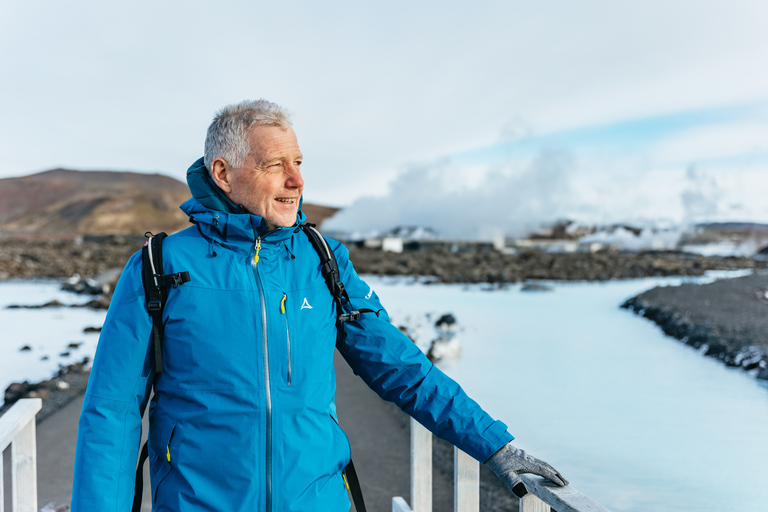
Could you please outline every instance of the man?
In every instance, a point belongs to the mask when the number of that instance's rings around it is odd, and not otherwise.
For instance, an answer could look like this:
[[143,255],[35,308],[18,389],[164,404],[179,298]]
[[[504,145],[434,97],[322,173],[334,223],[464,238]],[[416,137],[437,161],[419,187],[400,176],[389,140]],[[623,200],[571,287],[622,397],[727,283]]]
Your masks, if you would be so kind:
[[141,416],[154,382],[154,393],[150,407],[149,454],[153,511],[341,511],[350,509],[342,474],[350,456],[348,440],[335,419],[333,353],[336,347],[355,372],[383,398],[392,401],[435,433],[493,468],[510,488],[519,483],[518,473],[529,472],[545,476],[559,485],[568,484],[553,468],[513,447],[506,425],[490,417],[391,324],[374,291],[357,276],[342,244],[329,240],[353,308],[377,311],[345,324],[346,339],[337,344],[335,304],[319,269],[320,258],[298,225],[306,219],[300,209],[304,184],[301,174],[302,154],[285,110],[262,99],[223,108],[208,129],[204,158],[193,164],[186,175],[193,197],[182,206],[194,226],[167,238],[163,246],[164,273],[189,271],[192,280],[170,291],[164,311],[163,372],[155,375],[150,338],[152,323],[146,309],[139,253],[129,260],[116,288],[100,339],[79,425],[72,507],[73,511],[129,511],[133,500],[135,467],[141,431]]

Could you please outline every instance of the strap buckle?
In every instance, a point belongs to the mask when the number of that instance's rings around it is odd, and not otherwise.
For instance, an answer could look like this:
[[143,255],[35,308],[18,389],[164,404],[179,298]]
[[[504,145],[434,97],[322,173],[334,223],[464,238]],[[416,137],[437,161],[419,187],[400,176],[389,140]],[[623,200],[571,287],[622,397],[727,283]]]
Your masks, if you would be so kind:
[[153,299],[155,300],[149,300],[148,303],[148,310],[151,312],[160,312],[162,308],[161,300],[157,299]]
[[171,281],[170,284],[174,289],[183,284],[184,282],[181,273],[177,273],[169,276]]
[[346,322],[358,320],[361,314],[360,311],[355,310],[348,313],[344,313],[339,315],[338,318],[340,322]]
[[157,283],[158,287],[167,286],[171,286],[175,288],[191,280],[188,271],[183,272],[179,272],[174,274],[155,274],[154,278]]

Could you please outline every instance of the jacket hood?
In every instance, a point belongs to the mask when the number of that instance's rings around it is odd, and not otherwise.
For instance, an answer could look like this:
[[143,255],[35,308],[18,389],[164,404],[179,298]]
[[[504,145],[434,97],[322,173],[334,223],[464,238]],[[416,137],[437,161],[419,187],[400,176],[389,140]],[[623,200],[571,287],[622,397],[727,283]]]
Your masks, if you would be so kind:
[[193,197],[197,199],[202,205],[212,210],[243,215],[245,211],[242,206],[236,205],[228,199],[218,186],[211,180],[209,171],[204,164],[204,159],[202,156],[188,168],[187,175],[187,182]]
[[[202,157],[190,166],[187,172],[187,182],[193,197],[181,205],[181,209],[189,216],[191,222],[195,223],[211,237],[225,240],[234,236],[252,239],[258,236],[264,236],[268,231],[266,221],[263,217],[247,213],[241,205],[234,204],[212,180]],[[304,196],[300,197],[295,227],[304,222],[306,217],[301,210]],[[290,232],[290,228],[276,228],[275,232],[285,231]],[[272,237],[281,238],[276,232]]]

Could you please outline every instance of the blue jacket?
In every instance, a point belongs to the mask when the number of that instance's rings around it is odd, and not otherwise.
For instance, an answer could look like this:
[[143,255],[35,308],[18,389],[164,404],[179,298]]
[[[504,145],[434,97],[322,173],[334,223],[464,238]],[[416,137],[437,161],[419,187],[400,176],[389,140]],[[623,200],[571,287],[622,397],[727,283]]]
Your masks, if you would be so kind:
[[[335,306],[319,268],[319,258],[305,234],[294,227],[266,231],[264,219],[255,215],[230,213],[233,207],[202,196],[202,200],[223,210],[210,209],[194,197],[181,206],[195,225],[164,240],[164,272],[190,271],[191,281],[170,292],[164,312],[164,372],[154,377],[150,340],[151,324],[142,287],[140,252],[129,260],[116,287],[100,338],[79,424],[72,506],[74,512],[130,511],[133,498],[135,470],[141,432],[141,416],[154,380],[154,392],[149,411],[149,454],[152,496],[154,511],[342,511],[351,508],[341,474],[350,457],[350,445],[335,416],[333,350],[337,348],[356,373],[385,400],[392,401],[436,434],[483,462],[512,438],[503,422],[493,420],[389,321],[387,313],[362,315],[359,321],[346,324],[346,342],[336,346]],[[354,308],[382,309],[376,293],[358,277],[342,244],[329,240]],[[305,220],[300,211],[297,222]]]

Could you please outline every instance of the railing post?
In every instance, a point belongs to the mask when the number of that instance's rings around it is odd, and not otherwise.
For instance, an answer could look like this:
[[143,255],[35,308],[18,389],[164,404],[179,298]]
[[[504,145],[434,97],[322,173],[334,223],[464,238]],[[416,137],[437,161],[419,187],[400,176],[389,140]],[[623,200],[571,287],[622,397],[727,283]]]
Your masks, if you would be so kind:
[[13,512],[37,512],[37,480],[36,457],[36,424],[33,418],[16,437],[11,447],[12,482],[13,488]]
[[411,505],[414,512],[432,512],[432,433],[411,417],[411,462]]
[[534,494],[528,493],[524,497],[519,499],[519,512],[550,512],[550,507],[536,496]]
[[[12,512],[37,512],[36,430],[35,417],[42,406],[42,400],[38,399],[22,399],[12,406],[0,419],[0,454],[10,444],[11,450]],[[3,493],[0,491],[0,511],[3,507]],[[2,474],[0,470],[0,485],[2,482]]]
[[401,497],[392,497],[392,512],[432,512],[432,434],[424,427],[411,417],[410,423],[411,479],[411,506]]
[[454,446],[454,512],[479,512],[479,462],[464,452]]

